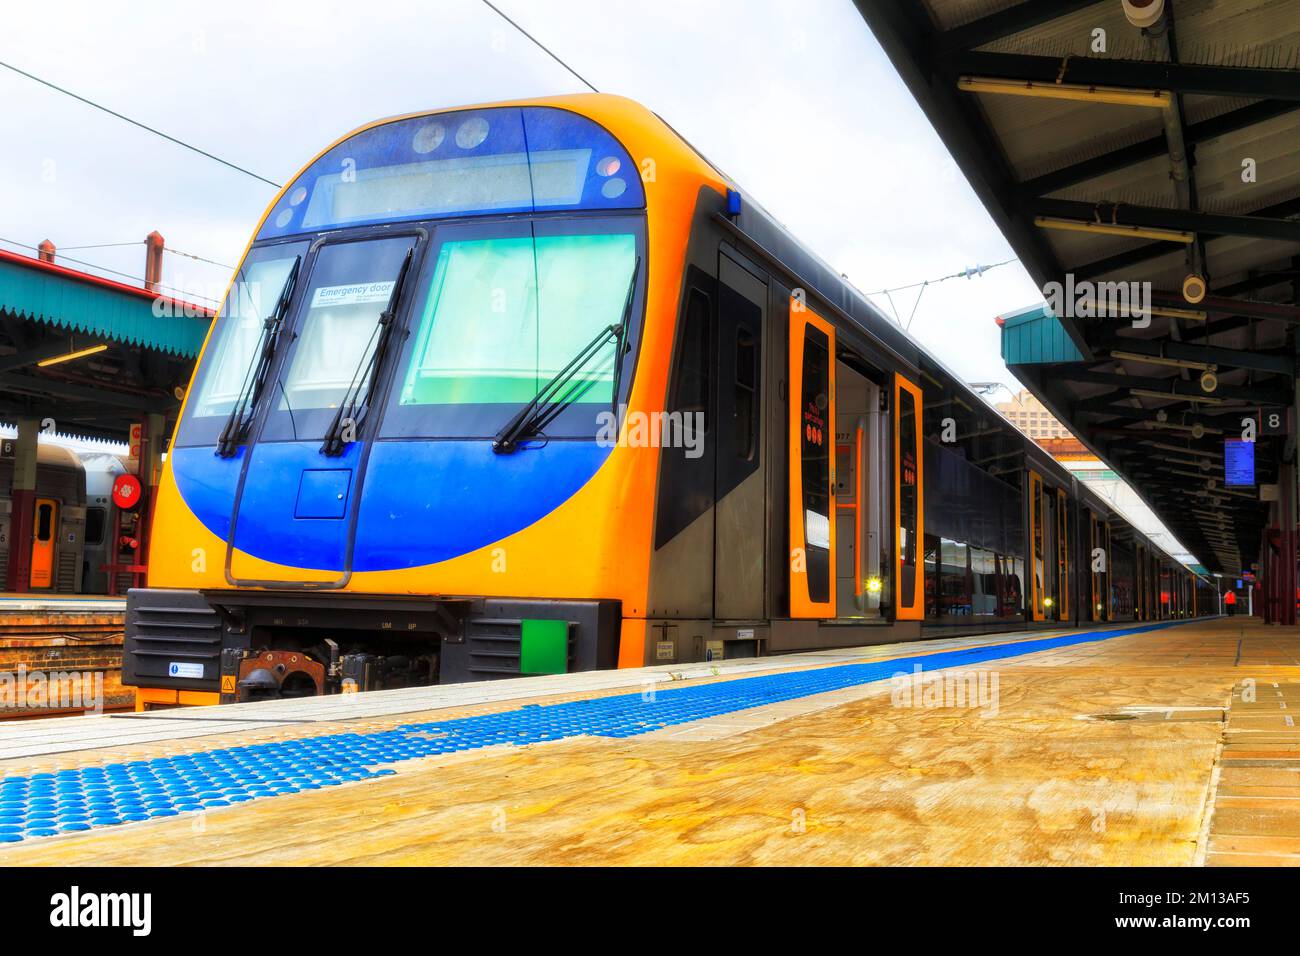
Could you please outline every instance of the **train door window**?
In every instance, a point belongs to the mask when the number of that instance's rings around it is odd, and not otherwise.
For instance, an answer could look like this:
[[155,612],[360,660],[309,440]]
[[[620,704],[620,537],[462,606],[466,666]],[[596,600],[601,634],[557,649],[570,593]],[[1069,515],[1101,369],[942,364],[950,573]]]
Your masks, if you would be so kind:
[[1113,557],[1111,546],[1111,524],[1108,520],[1102,523],[1102,547],[1104,548],[1105,562],[1102,573],[1104,599],[1106,603],[1104,611],[1104,619],[1109,620],[1113,619],[1118,609],[1118,597],[1112,585],[1114,578],[1111,572],[1111,564]]
[[972,547],[970,551],[971,573],[971,594],[972,614],[978,616],[994,616],[997,612],[998,595],[995,556],[992,551]]
[[792,297],[790,306],[789,431],[789,474],[790,614],[797,618],[823,618],[836,616],[835,573],[835,527],[833,501],[833,451],[835,444],[835,339],[833,326],[812,312],[803,301]]
[[671,405],[671,411],[703,414],[706,434],[710,429],[709,415],[711,334],[710,303],[707,294],[693,287],[689,295],[683,331],[681,357]]
[[1040,496],[1041,503],[1043,579],[1043,602],[1045,619],[1051,620],[1057,619],[1059,612],[1059,594],[1058,571],[1056,552],[1056,498],[1052,489],[1044,488]]
[[857,356],[840,355],[836,371],[836,446],[835,501],[837,528],[837,588],[838,618],[879,616],[883,585],[878,547],[880,525],[878,521],[879,486],[876,474],[881,457],[872,438],[879,428],[879,391],[863,373],[865,363]]
[[968,566],[968,549],[967,544],[944,538],[941,542],[940,551],[940,592],[941,614],[950,616],[969,617],[972,611]]
[[34,504],[34,523],[31,547],[31,556],[29,584],[32,588],[49,588],[54,586],[54,556],[56,545],[58,522],[58,501],[47,498],[37,498]]
[[938,618],[940,613],[939,604],[939,565],[940,539],[933,535],[926,535],[924,539],[924,564],[925,584],[924,588],[925,602],[925,617],[930,618]]
[[86,545],[98,545],[103,543],[106,526],[106,509],[98,507],[87,508],[85,539]]
[[1029,498],[1031,553],[1030,584],[1031,616],[1032,620],[1041,621],[1045,619],[1046,600],[1044,574],[1043,493],[1041,476],[1034,472],[1030,472],[1029,489]]
[[53,534],[53,521],[54,507],[52,503],[42,502],[37,509],[37,521],[36,540],[43,543],[49,542]]
[[1024,562],[1022,558],[1009,558],[1011,571],[1006,590],[1011,616],[1022,615],[1024,608]]
[[1089,573],[1088,609],[1087,620],[1097,621],[1097,577],[1094,550],[1096,546],[1096,518],[1090,510],[1085,509],[1084,513],[1088,531],[1087,543],[1085,556]]
[[[661,548],[709,511],[714,506],[714,447],[709,435],[712,430],[713,408],[711,365],[713,348],[713,308],[711,296],[698,286],[691,285],[685,297],[669,386],[668,411],[680,416],[682,421],[703,422],[702,454],[691,458],[681,449],[663,450],[654,547]],[[710,528],[708,538],[714,537]]]
[[742,327],[737,329],[736,342],[733,423],[733,447],[737,457],[748,461],[754,458],[757,434],[759,348],[755,333]]
[[1057,530],[1058,600],[1058,619],[1065,620],[1070,619],[1070,597],[1069,578],[1070,572],[1068,523],[1068,500],[1064,489],[1058,489],[1056,493],[1057,497]]
[[895,543],[897,571],[896,584],[898,596],[896,618],[907,620],[920,620],[925,612],[921,597],[923,586],[918,567],[919,548],[923,534],[923,508],[921,480],[923,473],[922,448],[918,439],[921,432],[921,388],[899,376],[895,377],[895,499],[897,538]]

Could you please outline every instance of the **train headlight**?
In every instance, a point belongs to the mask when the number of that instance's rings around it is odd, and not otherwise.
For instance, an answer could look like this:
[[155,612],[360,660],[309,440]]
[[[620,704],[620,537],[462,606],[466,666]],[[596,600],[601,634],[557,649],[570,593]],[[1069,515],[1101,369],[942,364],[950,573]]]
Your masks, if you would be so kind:
[[488,121],[481,117],[475,116],[465,120],[458,129],[455,136],[456,145],[463,149],[471,149],[477,147],[486,139],[489,129]]
[[411,143],[414,151],[420,154],[426,154],[434,151],[441,145],[445,138],[446,132],[445,127],[440,123],[434,122],[418,128]]

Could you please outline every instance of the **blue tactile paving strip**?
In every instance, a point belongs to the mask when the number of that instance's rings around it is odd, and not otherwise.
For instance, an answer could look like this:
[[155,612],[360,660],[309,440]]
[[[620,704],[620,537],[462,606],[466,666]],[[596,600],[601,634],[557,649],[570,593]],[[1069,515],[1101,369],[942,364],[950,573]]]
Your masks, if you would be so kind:
[[1115,630],[1097,631],[1026,641],[744,678],[698,685],[543,705],[530,704],[505,712],[400,726],[384,732],[334,734],[43,773],[0,779],[0,844],[230,806],[258,798],[305,791],[393,774],[385,765],[416,758],[506,744],[521,745],[585,735],[612,738],[633,737],[667,727],[882,680],[897,673],[965,666],[1155,630],[1186,622],[1164,622]]

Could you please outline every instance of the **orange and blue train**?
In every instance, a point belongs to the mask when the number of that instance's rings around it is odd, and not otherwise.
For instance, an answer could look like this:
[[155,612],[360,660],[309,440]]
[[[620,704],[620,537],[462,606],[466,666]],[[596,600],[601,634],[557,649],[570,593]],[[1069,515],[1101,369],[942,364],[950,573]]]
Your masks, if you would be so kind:
[[[1201,584],[985,404],[649,110],[617,96],[577,95],[424,113],[375,122],[343,137],[307,164],[270,204],[243,256],[187,390],[155,503],[147,587],[129,592],[123,676],[146,708],[336,693],[593,669],[687,663],[920,637],[925,633],[1192,615]],[[1084,560],[1099,548],[1111,555],[1108,568]]]

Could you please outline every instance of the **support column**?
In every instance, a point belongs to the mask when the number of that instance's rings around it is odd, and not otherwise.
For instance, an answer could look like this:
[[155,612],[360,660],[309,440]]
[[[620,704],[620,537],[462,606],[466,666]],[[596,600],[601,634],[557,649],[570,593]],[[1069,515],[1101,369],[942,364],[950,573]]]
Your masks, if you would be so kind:
[[30,588],[30,579],[34,522],[39,423],[35,418],[21,418],[18,422],[18,434],[16,438],[12,487],[8,562],[5,577],[5,589],[12,592],[26,593]]
[[[149,553],[155,502],[162,472],[162,458],[166,421],[163,414],[151,413],[146,416],[144,422],[139,475],[142,487],[142,501],[140,505],[140,546],[137,556],[138,564],[147,565]],[[146,586],[147,581],[138,576],[136,587]]]

